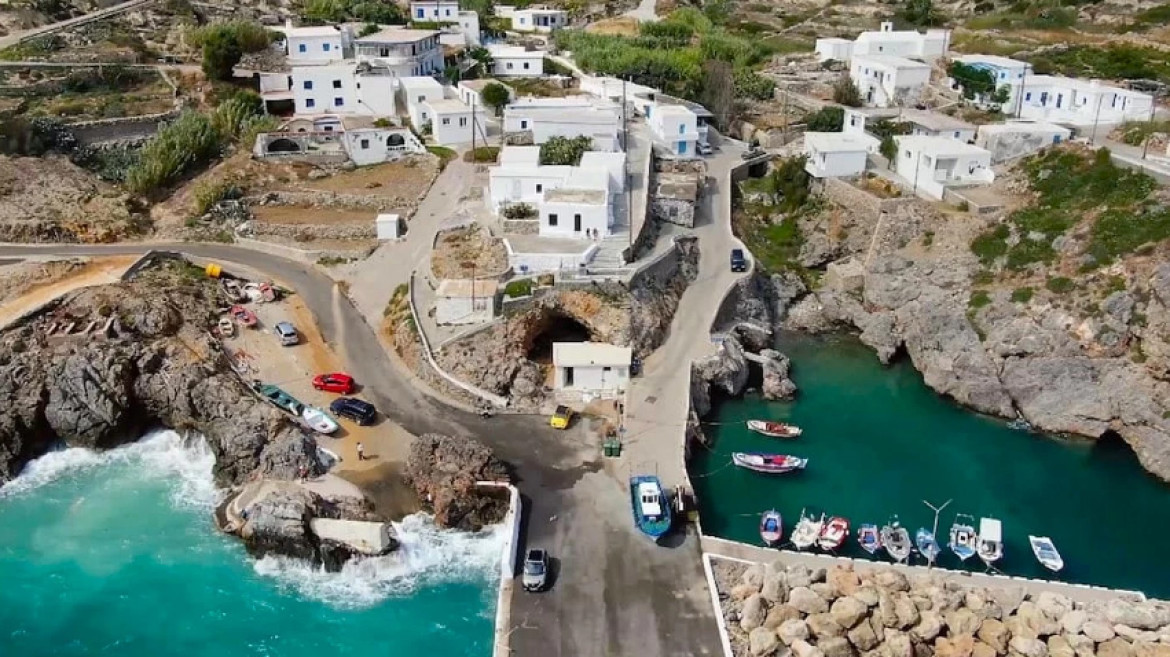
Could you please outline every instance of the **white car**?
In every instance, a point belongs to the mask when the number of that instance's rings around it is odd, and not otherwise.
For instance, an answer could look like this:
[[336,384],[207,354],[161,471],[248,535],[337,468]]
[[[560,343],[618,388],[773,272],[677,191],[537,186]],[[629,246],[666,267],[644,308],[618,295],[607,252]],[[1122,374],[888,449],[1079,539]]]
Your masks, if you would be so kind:
[[301,415],[303,419],[315,432],[328,435],[334,433],[339,427],[336,421],[320,409],[306,405],[302,411]]

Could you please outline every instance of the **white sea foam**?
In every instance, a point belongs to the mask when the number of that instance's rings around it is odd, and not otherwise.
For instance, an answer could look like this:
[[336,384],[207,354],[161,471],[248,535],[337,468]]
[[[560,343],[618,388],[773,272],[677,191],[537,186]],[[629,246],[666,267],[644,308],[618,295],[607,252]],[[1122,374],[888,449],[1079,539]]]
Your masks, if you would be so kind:
[[430,516],[420,513],[405,517],[401,523],[395,523],[395,529],[402,546],[396,551],[386,556],[350,561],[338,573],[329,573],[302,560],[283,557],[267,556],[254,563],[256,573],[276,579],[281,586],[293,589],[301,595],[341,608],[356,608],[372,606],[390,597],[405,596],[424,586],[453,582],[484,581],[496,575],[506,539],[502,526],[491,526],[478,533],[442,529],[436,526]]
[[217,502],[220,492],[216,489],[213,478],[214,456],[203,437],[193,434],[186,437],[172,430],[153,430],[136,442],[106,451],[100,451],[84,448],[69,448],[49,453],[28,463],[18,477],[0,487],[0,499],[25,494],[63,478],[96,468],[114,465],[127,465],[139,468],[144,477],[165,479],[171,487],[171,499],[176,505],[210,508]]

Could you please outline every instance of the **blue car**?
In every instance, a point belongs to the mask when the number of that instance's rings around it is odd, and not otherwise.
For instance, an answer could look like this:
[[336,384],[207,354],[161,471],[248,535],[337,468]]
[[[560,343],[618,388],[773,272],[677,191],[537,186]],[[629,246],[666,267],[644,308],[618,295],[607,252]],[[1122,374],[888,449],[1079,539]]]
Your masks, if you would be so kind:
[[356,398],[348,397],[342,397],[333,401],[330,405],[330,411],[337,416],[349,419],[360,425],[368,425],[373,423],[376,418],[376,410],[374,406],[367,402]]

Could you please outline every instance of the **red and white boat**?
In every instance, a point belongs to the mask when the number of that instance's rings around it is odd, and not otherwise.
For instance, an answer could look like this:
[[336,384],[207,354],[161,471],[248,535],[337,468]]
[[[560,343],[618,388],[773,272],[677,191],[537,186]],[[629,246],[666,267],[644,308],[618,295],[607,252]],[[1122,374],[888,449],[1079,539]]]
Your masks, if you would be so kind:
[[796,438],[802,434],[802,430],[796,426],[783,423],[759,420],[750,420],[746,423],[748,429],[766,436],[778,438]]
[[732,456],[733,463],[738,466],[758,472],[767,473],[786,473],[795,470],[804,469],[807,464],[808,459],[794,456],[771,454],[734,452]]
[[822,528],[817,543],[818,547],[823,550],[828,551],[834,551],[842,545],[849,535],[849,524],[848,520],[842,517],[834,516],[827,521]]
[[247,328],[254,327],[258,321],[256,315],[246,308],[239,305],[233,305],[229,311],[230,316],[243,326]]

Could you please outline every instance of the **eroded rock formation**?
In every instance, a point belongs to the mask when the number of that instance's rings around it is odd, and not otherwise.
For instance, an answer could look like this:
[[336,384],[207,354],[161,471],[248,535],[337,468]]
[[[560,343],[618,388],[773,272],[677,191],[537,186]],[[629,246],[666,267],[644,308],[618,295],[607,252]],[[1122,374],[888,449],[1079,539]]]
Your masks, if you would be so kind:
[[510,477],[506,465],[494,456],[488,447],[473,439],[432,434],[423,434],[412,442],[405,475],[407,481],[434,514],[436,523],[441,526],[476,531],[487,525],[502,521],[508,509],[507,495],[477,489],[476,481],[508,481]]

